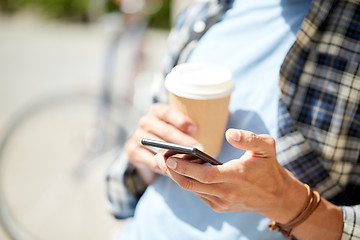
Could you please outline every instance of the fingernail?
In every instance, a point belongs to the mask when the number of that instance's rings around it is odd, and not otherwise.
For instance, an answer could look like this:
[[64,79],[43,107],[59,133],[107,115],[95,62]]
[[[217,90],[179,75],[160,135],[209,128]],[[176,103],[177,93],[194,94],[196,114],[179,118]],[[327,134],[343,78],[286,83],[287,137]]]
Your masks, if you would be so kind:
[[187,133],[193,136],[194,135],[197,133],[197,127],[193,125],[189,125],[187,128]]
[[231,138],[235,141],[239,142],[241,138],[241,132],[238,130],[233,130],[231,136]]
[[175,170],[177,166],[177,162],[171,158],[169,158],[166,162],[166,163],[169,168],[174,170],[174,168]]

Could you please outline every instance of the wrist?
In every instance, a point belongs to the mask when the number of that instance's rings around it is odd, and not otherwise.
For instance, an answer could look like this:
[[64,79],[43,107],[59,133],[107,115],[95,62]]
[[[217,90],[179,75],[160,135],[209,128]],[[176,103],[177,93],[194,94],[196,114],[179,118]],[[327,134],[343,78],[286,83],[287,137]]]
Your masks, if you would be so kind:
[[277,200],[275,201],[275,205],[271,207],[268,211],[263,213],[263,215],[270,219],[279,223],[284,224],[289,222],[301,212],[307,200],[308,196],[307,190],[303,183],[302,183],[294,177],[293,177],[291,173],[284,169],[282,176],[282,180],[279,184],[279,190],[277,196]]
[[[270,208],[266,211],[260,212],[266,217],[282,225],[285,225],[290,222],[302,212],[305,204],[308,200],[308,195],[306,187],[287,170],[283,168],[283,174],[281,179],[279,182],[277,197],[273,203],[274,207]],[[307,217],[304,221],[292,229],[292,233],[296,236],[297,239],[340,239],[343,225],[343,218],[341,209],[339,207],[332,204],[324,199],[321,199],[320,203],[314,209]]]
[[294,229],[300,225],[310,217],[317,208],[321,202],[321,198],[318,192],[314,191],[306,184],[303,185],[306,187],[307,193],[307,198],[305,203],[303,207],[299,213],[292,219],[286,223],[285,224],[274,221],[272,221],[269,225],[269,229],[273,231],[277,231],[281,233],[287,238],[292,238]]
[[343,217],[342,213],[341,208],[333,204],[322,198],[322,199],[318,207],[309,217],[305,222],[294,229],[294,235],[299,239],[318,239],[337,240],[341,238],[343,227]]

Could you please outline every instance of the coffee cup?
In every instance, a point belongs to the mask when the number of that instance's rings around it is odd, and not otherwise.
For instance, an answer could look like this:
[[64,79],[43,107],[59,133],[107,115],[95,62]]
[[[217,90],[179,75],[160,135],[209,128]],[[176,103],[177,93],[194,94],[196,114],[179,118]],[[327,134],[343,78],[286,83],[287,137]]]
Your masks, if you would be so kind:
[[197,63],[185,63],[174,67],[165,80],[165,86],[168,91],[170,105],[176,108],[183,113],[191,118],[197,124],[198,130],[194,138],[198,140],[203,146],[205,152],[214,157],[219,154],[224,138],[225,131],[229,114],[228,107],[231,93],[234,88],[234,81],[231,72],[226,68],[216,65]]

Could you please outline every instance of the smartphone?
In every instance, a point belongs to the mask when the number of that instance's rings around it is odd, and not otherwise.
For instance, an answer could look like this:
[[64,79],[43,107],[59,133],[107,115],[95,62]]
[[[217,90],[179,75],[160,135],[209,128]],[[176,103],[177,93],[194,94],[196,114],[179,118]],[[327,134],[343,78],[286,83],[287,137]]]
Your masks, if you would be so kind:
[[175,153],[186,154],[191,155],[205,162],[209,163],[213,165],[222,165],[222,163],[218,161],[209,155],[194,147],[187,146],[161,141],[150,139],[143,138],[140,143],[145,146],[148,146],[161,148],[171,150]]

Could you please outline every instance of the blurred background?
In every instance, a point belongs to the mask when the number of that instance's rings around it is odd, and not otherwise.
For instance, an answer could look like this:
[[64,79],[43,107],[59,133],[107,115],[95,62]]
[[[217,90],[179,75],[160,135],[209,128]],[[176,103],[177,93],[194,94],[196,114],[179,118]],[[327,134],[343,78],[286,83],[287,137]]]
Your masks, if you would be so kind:
[[175,15],[188,4],[190,0],[123,0],[118,2],[111,0],[0,0],[0,7],[0,240],[14,239],[18,240],[34,239],[38,240],[75,239],[112,239],[131,219],[124,221],[115,220],[108,211],[106,199],[105,174],[111,163],[119,153],[125,140],[135,127],[138,119],[150,106],[153,83],[161,70],[166,50],[167,37]]

